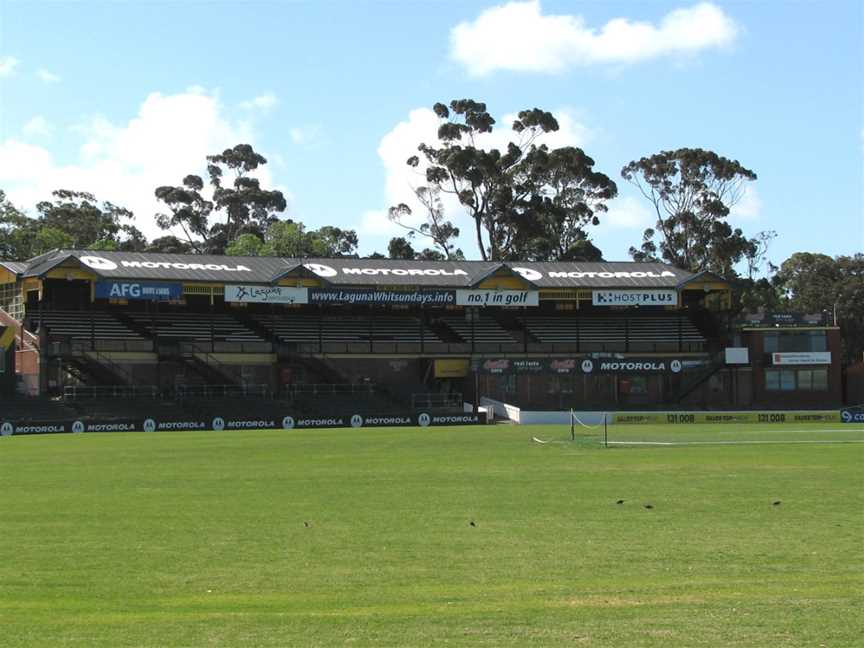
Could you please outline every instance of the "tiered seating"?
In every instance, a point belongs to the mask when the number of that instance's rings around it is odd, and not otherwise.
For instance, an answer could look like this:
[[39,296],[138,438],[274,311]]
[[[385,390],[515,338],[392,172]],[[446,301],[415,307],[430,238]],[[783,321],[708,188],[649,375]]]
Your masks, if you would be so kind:
[[583,343],[587,345],[605,342],[610,345],[624,345],[626,339],[624,318],[606,317],[580,318],[569,316],[561,317],[551,316],[523,317],[522,322],[531,335],[540,342],[546,344],[572,344]]
[[531,335],[541,343],[576,345],[582,350],[639,350],[647,351],[658,350],[678,350],[679,341],[684,348],[705,344],[705,339],[692,322],[684,315],[651,315],[625,318],[601,315],[597,316],[539,316],[522,318],[522,322]]
[[473,334],[474,341],[479,343],[510,344],[517,343],[516,339],[493,318],[485,316],[481,316],[472,322],[464,317],[452,316],[454,317],[444,317],[441,321],[462,339],[466,342],[470,342]]
[[230,314],[220,313],[209,314],[203,313],[160,313],[155,319],[147,313],[130,313],[130,317],[140,326],[145,329],[152,335],[156,335],[160,338],[204,342],[211,342],[211,325],[212,327],[212,340],[237,343],[253,343],[266,342],[260,336],[233,318]]
[[630,345],[671,345],[680,342],[685,345],[693,344],[697,345],[705,343],[705,339],[689,318],[682,316],[646,316],[628,319]]
[[[421,343],[420,321],[416,318],[407,316],[387,316],[371,320],[365,317],[325,317],[320,319],[320,335],[323,342],[357,343],[370,342]],[[319,320],[318,316],[291,315],[284,318],[270,320],[263,322],[275,336],[283,342],[314,343],[319,340]],[[441,342],[434,332],[424,327],[422,338],[426,343]]]
[[110,339],[115,340],[129,340],[140,339],[139,335],[109,313],[102,311],[46,311],[41,314],[41,321],[38,314],[31,318],[31,328],[36,330],[41,326],[47,327],[50,337],[67,337],[75,339],[89,339],[94,338],[100,340]]
[[26,399],[16,399],[0,400],[0,421],[7,420],[18,421],[35,420],[39,421],[70,420],[77,416],[77,412],[65,403],[44,398],[28,398]]

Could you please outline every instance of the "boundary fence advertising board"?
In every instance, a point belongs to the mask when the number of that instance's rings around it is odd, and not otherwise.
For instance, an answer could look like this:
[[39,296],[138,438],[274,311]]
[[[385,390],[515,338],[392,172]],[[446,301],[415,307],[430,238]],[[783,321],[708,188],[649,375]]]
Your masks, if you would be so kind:
[[612,414],[610,423],[617,424],[639,425],[692,424],[732,424],[751,423],[755,424],[770,423],[832,423],[841,422],[841,412],[834,410],[819,410],[817,411],[758,411],[736,412],[621,412]]
[[314,416],[286,415],[282,417],[257,417],[243,418],[214,416],[182,418],[172,417],[162,419],[156,417],[134,420],[92,420],[84,418],[64,421],[13,421],[7,420],[0,422],[0,436],[66,433],[143,431],[148,432],[165,431],[271,429],[286,430],[320,428],[345,428],[411,426],[477,425],[486,423],[485,417],[471,413],[440,414],[421,412],[418,413],[369,415],[352,414],[325,416]]

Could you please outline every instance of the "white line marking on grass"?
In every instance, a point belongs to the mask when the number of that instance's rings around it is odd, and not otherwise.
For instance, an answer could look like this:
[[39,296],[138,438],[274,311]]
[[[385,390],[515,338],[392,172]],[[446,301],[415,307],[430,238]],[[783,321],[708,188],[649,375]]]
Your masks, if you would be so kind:
[[648,441],[608,441],[608,445],[636,445],[659,446],[677,446],[700,445],[749,445],[778,444],[841,444],[864,443],[864,439],[848,439],[846,440],[764,440],[710,441],[678,441],[670,442]]

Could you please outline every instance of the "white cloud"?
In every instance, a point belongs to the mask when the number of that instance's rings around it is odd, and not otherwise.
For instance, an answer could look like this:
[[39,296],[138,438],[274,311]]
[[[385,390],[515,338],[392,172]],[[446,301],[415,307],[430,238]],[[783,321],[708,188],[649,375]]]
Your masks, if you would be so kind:
[[55,83],[60,81],[60,77],[44,68],[40,68],[36,73],[37,77],[44,82],[49,83]]
[[246,110],[258,110],[264,112],[271,110],[278,102],[277,98],[271,92],[240,103],[240,107]]
[[645,201],[631,196],[623,196],[608,202],[608,212],[599,216],[601,223],[601,228],[608,227],[619,229],[635,229],[642,230],[651,226],[655,219]]
[[451,30],[451,57],[465,66],[471,75],[480,76],[499,70],[534,72],[559,72],[571,66],[599,64],[627,64],[668,55],[693,53],[706,48],[725,46],[734,42],[738,29],[734,21],[715,5],[706,2],[668,12],[657,24],[615,18],[598,28],[587,26],[580,15],[543,15],[539,0],[498,5],[484,11],[472,22],[462,22]]
[[748,183],[745,187],[740,200],[730,209],[729,219],[733,221],[751,221],[756,220],[760,217],[762,208],[762,202],[754,185]]
[[316,143],[319,139],[321,134],[321,128],[320,124],[310,124],[302,126],[294,127],[289,129],[289,135],[293,143],[299,145],[308,145]]
[[0,59],[0,78],[10,76],[19,63],[18,59],[8,56]]
[[53,126],[41,115],[36,115],[25,124],[22,128],[22,132],[27,135],[37,137],[44,137],[50,135],[53,130]]
[[[163,209],[153,196],[156,186],[180,183],[185,175],[192,173],[204,174],[207,155],[242,142],[254,143],[248,128],[229,119],[215,95],[186,92],[168,96],[157,92],[151,94],[145,99],[136,115],[126,123],[115,124],[101,117],[95,117],[71,129],[82,138],[78,159],[68,164],[58,162],[47,149],[13,138],[0,143],[0,184],[15,203],[23,207],[31,207],[41,200],[49,198],[51,191],[60,188],[93,192],[98,198],[131,208],[136,213],[136,225],[150,237],[165,235],[155,226],[153,215]],[[268,170],[266,166],[257,175],[265,186],[274,186]]]
[[[412,189],[425,184],[422,165],[417,169],[407,166],[408,157],[418,154],[417,147],[422,142],[433,144],[437,141],[437,132],[440,122],[432,110],[427,108],[418,108],[410,111],[407,119],[398,123],[381,138],[377,152],[385,170],[384,198],[385,204],[383,209],[369,210],[362,214],[358,228],[367,237],[380,237],[380,241],[365,241],[371,249],[385,245],[389,237],[405,234],[405,230],[390,221],[387,216],[387,207],[406,202],[414,211],[412,218],[415,225],[424,221],[423,209],[416,200]],[[592,132],[579,122],[572,111],[563,108],[553,112],[560,126],[558,131],[544,135],[541,141],[552,147],[573,146],[584,146]],[[462,230],[459,245],[472,255],[476,246],[470,221],[454,196],[448,194],[443,197],[446,215]],[[492,133],[482,135],[476,138],[477,145],[483,148],[497,148],[502,151],[516,135],[509,127],[517,115],[509,114],[498,121]]]

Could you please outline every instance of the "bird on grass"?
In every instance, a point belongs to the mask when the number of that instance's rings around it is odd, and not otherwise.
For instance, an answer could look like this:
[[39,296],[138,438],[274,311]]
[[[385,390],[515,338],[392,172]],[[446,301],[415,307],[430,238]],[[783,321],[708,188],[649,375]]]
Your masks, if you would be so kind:
[[622,499],[618,499],[620,500],[617,500],[616,504],[620,505],[624,503],[624,500]]
[[773,507],[774,506],[778,506],[781,505],[782,502],[779,500],[772,502]]
[[304,521],[304,527],[309,528],[311,525],[308,521]]
[[649,503],[650,504],[645,504],[644,507],[646,509],[653,509],[653,505]]
[[469,526],[474,527],[476,527],[477,526],[473,520],[472,520],[470,521],[469,522]]

